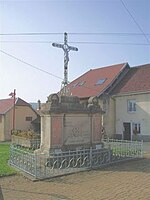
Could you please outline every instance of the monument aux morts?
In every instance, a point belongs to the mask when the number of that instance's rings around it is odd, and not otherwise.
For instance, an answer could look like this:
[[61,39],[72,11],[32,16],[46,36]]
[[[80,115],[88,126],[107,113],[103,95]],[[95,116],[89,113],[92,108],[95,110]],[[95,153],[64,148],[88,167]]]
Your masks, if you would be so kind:
[[68,45],[68,40],[67,33],[64,33],[64,44],[53,43],[52,45],[55,47],[60,48],[64,51],[64,79],[62,83],[62,88],[59,93],[59,97],[57,94],[51,94],[48,98],[47,102],[41,106],[41,145],[39,150],[36,150],[36,152],[48,153],[55,152],[63,152],[69,150],[74,150],[87,148],[92,147],[100,148],[102,133],[101,128],[102,130],[102,110],[98,105],[98,101],[96,97],[90,97],[87,106],[80,103],[80,99],[75,96],[70,96],[67,86],[68,84],[68,72],[69,50],[78,51],[78,48]]
[[92,147],[96,148],[100,148],[102,133],[101,134],[102,124],[101,126],[102,118],[102,111],[98,104],[97,97],[90,97],[87,106],[80,103],[80,99],[75,96],[59,96],[56,94],[51,94],[48,98],[47,102],[41,105],[41,145],[39,150],[36,150],[36,152],[42,153],[61,152],[70,150],[74,150],[87,148]]

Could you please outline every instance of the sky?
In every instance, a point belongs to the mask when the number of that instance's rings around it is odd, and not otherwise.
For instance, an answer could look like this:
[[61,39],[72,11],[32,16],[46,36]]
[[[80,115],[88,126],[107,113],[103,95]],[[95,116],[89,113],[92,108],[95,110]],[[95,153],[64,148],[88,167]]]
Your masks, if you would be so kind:
[[9,98],[9,93],[16,89],[17,96],[28,102],[37,102],[39,98],[42,102],[46,101],[48,96],[52,93],[57,93],[60,89],[64,74],[64,53],[62,49],[53,47],[51,43],[55,42],[63,44],[64,40],[64,32],[68,32],[68,44],[77,47],[79,51],[69,51],[68,80],[72,81],[91,69],[98,68],[120,63],[128,62],[131,67],[148,63],[150,63],[150,0],[37,0],[21,0],[17,1],[11,0],[0,0],[0,88],[0,99]]

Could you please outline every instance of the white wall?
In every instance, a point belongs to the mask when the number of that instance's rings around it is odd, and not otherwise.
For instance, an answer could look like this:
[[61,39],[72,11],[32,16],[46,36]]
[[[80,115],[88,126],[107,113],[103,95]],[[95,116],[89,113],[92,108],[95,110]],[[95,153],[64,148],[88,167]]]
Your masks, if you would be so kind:
[[[123,122],[136,123],[140,123],[141,125],[141,135],[146,136],[150,136],[150,93],[148,94],[129,95],[115,97],[116,101],[116,134],[122,134],[123,132]],[[130,99],[135,99],[136,103],[136,111],[132,113],[129,113],[127,109],[127,101]],[[131,133],[132,135],[132,132]]]
[[105,104],[102,103],[102,99],[101,102],[99,99],[99,105],[100,103],[101,107],[105,112],[105,114],[103,114],[103,125],[105,129],[105,135],[106,133],[107,137],[112,138],[114,136],[115,132],[115,100],[113,99],[109,96],[105,97]]

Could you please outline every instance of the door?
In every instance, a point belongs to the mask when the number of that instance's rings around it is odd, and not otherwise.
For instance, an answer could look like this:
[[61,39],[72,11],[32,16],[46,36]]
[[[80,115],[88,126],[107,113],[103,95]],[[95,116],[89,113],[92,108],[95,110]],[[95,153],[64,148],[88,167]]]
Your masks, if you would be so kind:
[[124,128],[123,137],[124,140],[131,140],[131,124],[129,123],[125,123],[127,122],[123,123]]

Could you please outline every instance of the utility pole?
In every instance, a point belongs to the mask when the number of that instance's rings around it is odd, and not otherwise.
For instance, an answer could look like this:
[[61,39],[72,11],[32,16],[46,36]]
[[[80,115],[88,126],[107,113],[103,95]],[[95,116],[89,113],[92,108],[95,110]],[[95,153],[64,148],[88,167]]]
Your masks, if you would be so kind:
[[68,68],[69,56],[69,52],[70,50],[77,51],[78,51],[78,48],[71,46],[68,45],[68,37],[66,31],[64,34],[64,44],[52,43],[52,45],[53,47],[62,48],[64,52],[64,78],[62,82],[61,96],[62,95],[68,96],[67,95],[68,91],[67,93],[68,78]]
[[15,109],[16,95],[16,90],[15,88],[13,93],[12,91],[9,95],[10,96],[13,98],[13,127],[12,128],[14,132],[15,128]]
[[14,94],[13,99],[14,97],[13,101],[14,99],[13,112],[13,130],[15,130],[15,108],[16,94],[16,90],[14,88]]

